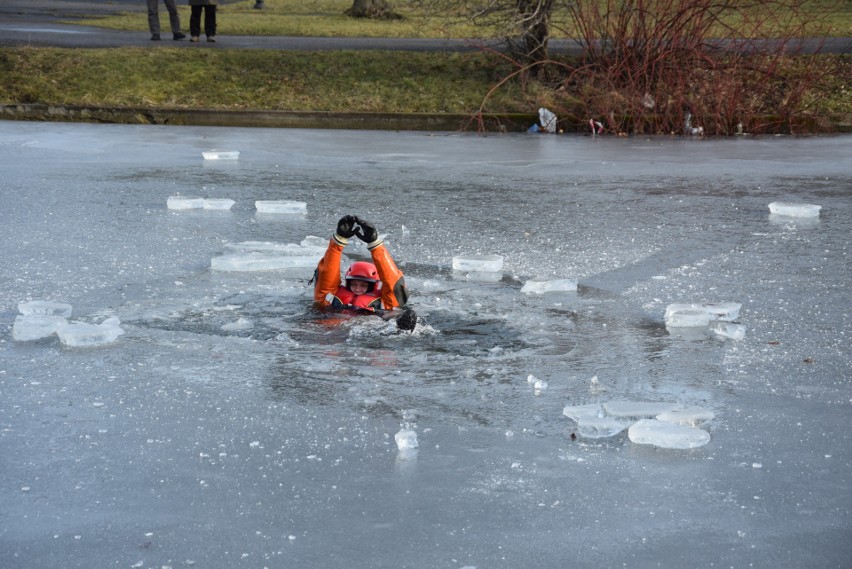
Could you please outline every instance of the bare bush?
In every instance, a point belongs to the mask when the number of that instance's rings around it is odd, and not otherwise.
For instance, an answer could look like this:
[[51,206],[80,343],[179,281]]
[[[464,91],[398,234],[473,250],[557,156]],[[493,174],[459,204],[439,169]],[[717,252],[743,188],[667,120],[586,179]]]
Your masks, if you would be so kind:
[[759,0],[750,3],[734,0],[579,0],[570,7],[584,55],[578,64],[565,66],[559,89],[573,95],[568,112],[584,122],[588,117],[600,117],[611,131],[641,133],[689,133],[693,131],[723,136],[745,128],[753,132],[804,128],[810,121],[806,113],[822,77],[833,72],[815,55],[802,55],[806,35],[816,30],[814,17],[802,11],[803,0]]
[[[842,7],[843,0],[826,0],[824,12],[808,11],[808,0],[528,0],[472,0],[464,3],[469,17],[506,31],[509,51],[490,50],[496,56],[511,61],[515,70],[496,84],[495,89],[510,81],[539,82],[551,90],[547,102],[568,122],[585,125],[590,118],[603,122],[611,133],[698,133],[726,135],[738,132],[800,131],[812,128],[814,118],[809,113],[824,81],[837,71],[832,63],[818,55],[820,38],[823,19]],[[575,39],[584,54],[577,60],[555,60],[548,54],[548,40],[554,33]]]
[[391,20],[402,19],[402,17],[394,11],[391,5],[385,0],[353,0],[353,5],[343,13],[350,17],[361,18]]

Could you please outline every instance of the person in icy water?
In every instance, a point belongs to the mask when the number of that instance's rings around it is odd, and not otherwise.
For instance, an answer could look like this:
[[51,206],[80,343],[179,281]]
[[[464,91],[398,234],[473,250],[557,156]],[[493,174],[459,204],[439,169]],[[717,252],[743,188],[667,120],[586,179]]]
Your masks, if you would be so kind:
[[[386,319],[395,318],[398,327],[403,330],[413,330],[416,324],[416,315],[413,310],[404,308],[408,300],[408,293],[403,273],[396,265],[374,225],[356,216],[347,215],[340,219],[326,251],[315,272],[314,300],[318,307],[374,313]],[[341,283],[341,259],[343,250],[354,235],[366,243],[373,262],[357,261],[348,268]]]

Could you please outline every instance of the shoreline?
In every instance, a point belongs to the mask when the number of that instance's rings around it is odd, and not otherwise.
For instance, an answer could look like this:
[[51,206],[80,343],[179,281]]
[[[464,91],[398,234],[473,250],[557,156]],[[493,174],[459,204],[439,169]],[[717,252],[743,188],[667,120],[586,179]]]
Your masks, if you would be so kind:
[[[400,113],[260,110],[232,110],[181,108],[113,107],[44,104],[40,103],[0,103],[0,120],[56,122],[78,122],[112,124],[139,124],[158,125],[325,129],[352,130],[419,131],[525,132],[538,118],[537,113],[487,113],[482,116],[482,128],[478,128],[475,115],[463,113]],[[852,134],[852,122],[842,121],[819,125],[819,130],[807,132],[807,136],[820,135]],[[563,124],[559,128],[566,134],[589,133],[587,124]],[[765,135],[799,135],[787,129],[761,133]],[[602,136],[615,136],[612,132]]]

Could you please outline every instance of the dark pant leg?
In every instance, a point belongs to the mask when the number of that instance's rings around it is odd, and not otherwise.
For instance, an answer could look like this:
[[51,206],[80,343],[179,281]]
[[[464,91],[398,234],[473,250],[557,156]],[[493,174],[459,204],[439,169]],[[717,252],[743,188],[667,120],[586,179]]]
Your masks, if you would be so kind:
[[180,25],[180,19],[175,0],[164,0],[167,9],[169,14],[170,25],[172,33],[175,34],[181,32]]
[[190,35],[194,37],[200,36],[200,27],[201,13],[204,6],[198,6],[194,5],[191,6],[190,25]]
[[152,35],[155,34],[160,34],[160,24],[158,14],[158,6],[159,0],[147,0],[148,16],[149,29]]
[[217,5],[208,5],[203,8],[205,8],[205,35],[209,37],[216,35],[216,13]]

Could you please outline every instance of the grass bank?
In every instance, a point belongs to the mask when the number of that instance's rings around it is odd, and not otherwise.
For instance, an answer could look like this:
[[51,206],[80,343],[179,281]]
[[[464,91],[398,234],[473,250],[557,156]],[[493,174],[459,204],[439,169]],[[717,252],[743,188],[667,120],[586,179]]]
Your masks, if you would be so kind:
[[[480,54],[349,51],[327,52],[285,52],[269,50],[190,50],[174,48],[61,49],[60,48],[0,48],[0,103],[43,103],[47,104],[309,111],[467,113],[476,110],[490,87],[506,68]],[[496,112],[530,111],[531,96],[516,85],[503,90],[490,100],[489,109]]]
[[[157,48],[67,49],[22,47],[0,49],[0,104],[32,104],[163,109],[191,109],[387,113],[470,114],[477,112],[485,97],[497,80],[508,72],[507,64],[481,53],[431,53],[355,51],[289,52],[250,49],[200,50],[161,47]],[[535,83],[510,82],[489,97],[483,111],[490,113],[534,113],[538,107],[560,108],[566,101],[555,102],[553,91]],[[811,113],[825,123],[848,126],[852,115],[852,99],[849,95],[849,80],[852,75],[852,56],[824,56],[844,62],[844,71]],[[576,124],[583,124],[587,118],[577,117]]]

